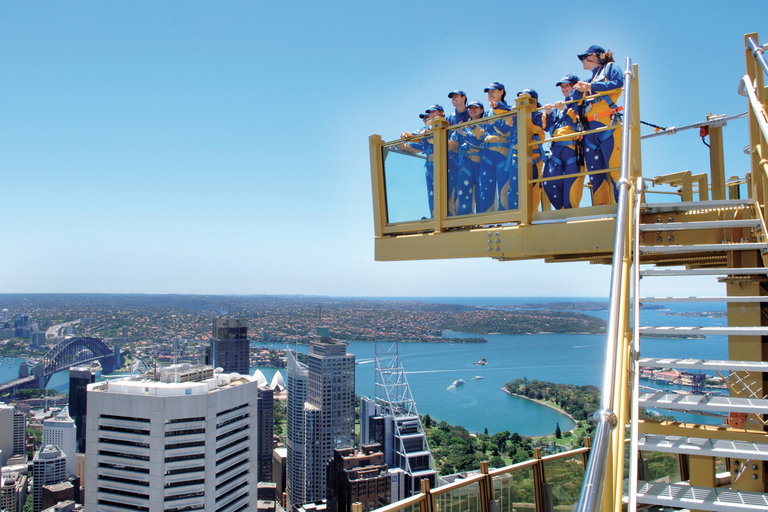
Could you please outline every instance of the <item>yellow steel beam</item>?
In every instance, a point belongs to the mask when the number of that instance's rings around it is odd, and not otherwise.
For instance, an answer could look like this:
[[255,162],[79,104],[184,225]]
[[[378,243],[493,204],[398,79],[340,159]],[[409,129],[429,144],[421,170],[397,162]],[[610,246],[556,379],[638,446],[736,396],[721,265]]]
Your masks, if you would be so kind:
[[615,229],[615,220],[611,218],[573,222],[535,225],[468,229],[442,232],[405,235],[394,237],[382,236],[375,239],[375,259],[379,261],[391,261],[480,257],[489,257],[514,260],[538,258],[549,258],[561,255],[575,255],[612,254]]

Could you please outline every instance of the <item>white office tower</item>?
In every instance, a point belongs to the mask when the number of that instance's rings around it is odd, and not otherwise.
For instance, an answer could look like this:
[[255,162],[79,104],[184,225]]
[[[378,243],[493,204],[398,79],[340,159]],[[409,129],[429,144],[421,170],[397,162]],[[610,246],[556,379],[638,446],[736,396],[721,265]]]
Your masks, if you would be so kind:
[[4,403],[0,403],[0,466],[4,466],[7,464],[7,460],[14,454],[14,420],[15,408]]
[[86,481],[85,510],[102,512],[140,510],[150,512],[209,511],[231,512],[257,509],[257,379],[246,375],[214,373],[213,367],[181,364],[149,372],[144,376],[89,384],[87,390]]
[[0,318],[0,322],[5,323],[9,322],[9,313],[8,309],[3,309],[2,312],[2,314]]
[[399,355],[399,347],[397,342],[389,341],[377,341],[375,347],[375,399],[361,398],[360,425],[360,444],[380,443],[385,456],[385,462],[391,470],[399,467],[402,471],[402,475],[398,475],[397,486],[393,475],[392,492],[392,502],[396,501],[420,492],[420,480],[429,479],[431,487],[435,487],[437,473],[424,431],[407,380]]
[[290,512],[292,504],[301,504],[306,502],[305,480],[306,470],[305,447],[305,427],[304,406],[307,398],[308,372],[307,366],[297,361],[295,353],[288,350],[287,357],[287,408],[286,413],[287,443],[286,492]]
[[68,476],[76,474],[76,430],[74,421],[69,415],[68,407],[64,407],[61,412],[54,417],[44,421],[43,426],[43,446],[52,445],[58,447],[66,457],[66,471]]
[[[326,497],[327,465],[332,458],[334,448],[354,447],[355,396],[355,356],[346,352],[347,343],[330,339],[328,327],[318,327],[315,339],[311,342],[307,366],[301,365],[290,354],[288,372],[288,469],[287,473],[289,501],[291,506],[307,502],[320,500]],[[305,397],[303,405],[299,401]]]
[[34,456],[32,470],[32,484],[33,512],[38,512],[42,510],[43,498],[43,486],[60,483],[66,481],[66,458],[63,452],[55,446],[47,445],[40,449]]

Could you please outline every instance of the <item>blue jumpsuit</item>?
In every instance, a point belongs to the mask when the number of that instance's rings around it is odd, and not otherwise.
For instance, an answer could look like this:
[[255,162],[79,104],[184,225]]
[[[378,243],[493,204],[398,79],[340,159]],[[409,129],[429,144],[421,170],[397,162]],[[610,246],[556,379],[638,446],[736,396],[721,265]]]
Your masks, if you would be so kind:
[[[517,143],[516,116],[511,116],[502,119],[498,119],[483,126],[485,133],[482,150],[475,199],[477,214],[492,211],[498,192],[498,211],[518,208],[517,164],[513,161],[515,156],[509,149]],[[489,111],[486,116],[501,114],[511,109],[503,102],[498,102],[496,108]]]
[[[610,62],[592,70],[592,75],[590,81],[593,94],[608,91],[615,91],[592,100],[586,100],[583,106],[583,113],[589,121],[589,130],[595,129],[615,124],[616,115],[611,115],[611,109],[617,108],[615,103],[621,94],[621,89],[624,85],[623,78],[623,72],[617,64]],[[588,171],[592,171],[619,167],[621,159],[621,132],[614,129],[586,135],[583,141],[585,161]],[[614,193],[614,201],[619,196],[615,185],[620,175],[619,170],[604,174],[589,175],[592,186],[592,205],[599,205],[610,204],[610,194]],[[577,99],[584,96],[576,90],[575,94]]]
[[[459,136],[454,130],[449,133],[449,139],[453,144],[449,142],[448,161],[448,216],[457,215],[457,201],[456,192],[458,177],[461,165],[459,151],[460,142]],[[467,109],[462,113],[455,111],[447,118],[449,125],[454,125],[469,120],[469,114]]]
[[[554,141],[550,148],[551,153],[544,171],[544,178],[567,175],[575,177],[547,182],[543,182],[544,189],[550,202],[556,210],[575,207],[579,206],[583,192],[584,175],[579,176],[581,169],[579,165],[576,148],[577,140]],[[568,103],[562,111],[554,109],[547,117],[547,124],[550,134],[554,137],[577,133],[578,116],[575,103]]]
[[462,128],[459,132],[459,136],[460,146],[459,151],[461,164],[460,169],[456,192],[457,202],[457,215],[462,215],[471,214],[473,205],[474,191],[479,182],[478,178],[479,174],[482,147],[485,136],[485,128],[481,125],[475,125]]

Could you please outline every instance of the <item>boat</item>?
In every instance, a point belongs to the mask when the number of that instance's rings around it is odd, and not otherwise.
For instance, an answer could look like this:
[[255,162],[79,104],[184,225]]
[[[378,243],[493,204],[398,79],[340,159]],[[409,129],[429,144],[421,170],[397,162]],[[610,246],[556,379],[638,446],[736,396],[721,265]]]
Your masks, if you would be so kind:
[[465,384],[465,381],[462,379],[458,379],[454,381],[452,385],[455,387],[457,387],[461,386]]
[[480,360],[475,362],[474,364],[477,365],[486,365],[488,364],[485,358],[483,356]]
[[474,377],[475,380],[479,380],[484,378],[483,376],[479,375],[478,375]]

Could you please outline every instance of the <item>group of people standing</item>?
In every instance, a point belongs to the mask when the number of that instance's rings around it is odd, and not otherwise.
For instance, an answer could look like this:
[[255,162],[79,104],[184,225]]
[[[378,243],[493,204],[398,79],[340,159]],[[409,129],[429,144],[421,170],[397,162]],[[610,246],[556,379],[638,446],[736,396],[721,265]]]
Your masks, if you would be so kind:
[[[537,102],[537,109],[532,114],[533,129],[530,142],[544,139],[547,132],[552,137],[565,137],[551,142],[548,155],[539,143],[533,147],[533,179],[563,177],[533,184],[533,201],[537,209],[543,191],[555,209],[578,207],[582,197],[584,178],[583,169],[594,171],[618,168],[621,156],[621,133],[613,128],[573,138],[567,136],[616,124],[621,108],[615,106],[624,86],[622,70],[613,61],[613,53],[593,44],[578,56],[584,69],[591,72],[591,77],[584,81],[570,73],[556,83],[565,99],[542,107],[535,89],[525,89],[516,96],[527,95]],[[517,116],[512,115],[450,130],[448,145],[448,215],[459,215],[518,209],[518,158],[514,146],[518,144]],[[479,101],[468,101],[464,91],[454,90],[448,94],[455,111],[447,117],[441,105],[433,104],[419,116],[426,126],[412,133],[404,132],[400,137],[405,140],[428,131],[435,120],[441,118],[451,125],[511,112],[506,100],[507,91],[502,83],[494,82],[484,89],[489,103],[488,109]],[[434,158],[431,137],[403,143],[399,149],[413,153],[423,153],[426,158],[425,168],[430,213],[434,211]],[[590,175],[593,205],[610,204],[612,193],[616,199],[619,172],[615,170]]]

